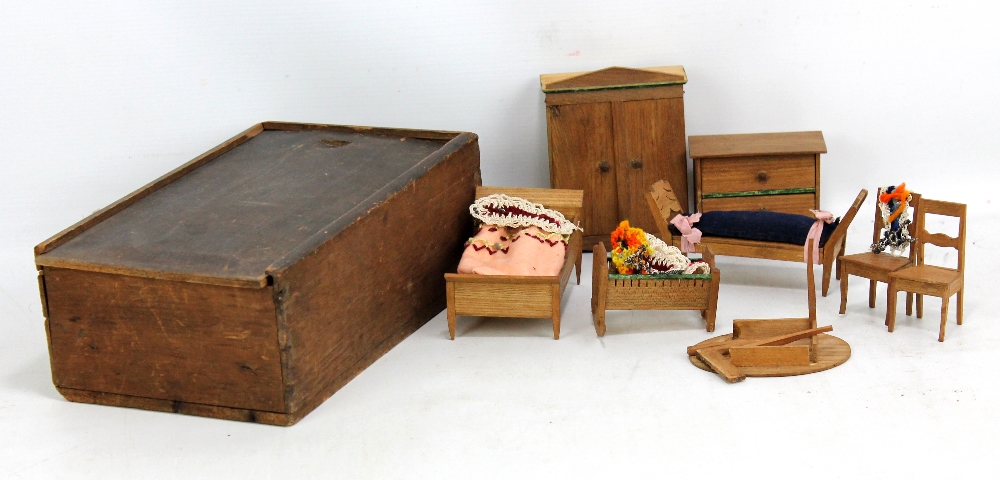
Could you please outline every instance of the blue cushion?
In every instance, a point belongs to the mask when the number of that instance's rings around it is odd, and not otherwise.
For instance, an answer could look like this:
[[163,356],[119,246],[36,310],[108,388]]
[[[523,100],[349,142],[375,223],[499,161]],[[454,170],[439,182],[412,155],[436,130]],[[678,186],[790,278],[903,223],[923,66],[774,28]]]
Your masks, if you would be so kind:
[[[803,215],[764,211],[714,211],[703,213],[701,219],[694,226],[700,230],[704,236],[711,236],[804,245],[815,218]],[[839,223],[840,217],[833,222],[824,226],[820,241],[820,248],[824,245]],[[675,236],[681,233],[671,224],[671,231]]]

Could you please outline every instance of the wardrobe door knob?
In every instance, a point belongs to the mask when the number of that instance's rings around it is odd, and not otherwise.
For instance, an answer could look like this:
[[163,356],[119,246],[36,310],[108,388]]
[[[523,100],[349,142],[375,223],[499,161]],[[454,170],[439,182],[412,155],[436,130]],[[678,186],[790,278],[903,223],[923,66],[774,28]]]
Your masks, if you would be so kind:
[[603,173],[606,173],[610,171],[610,166],[608,162],[606,161],[602,161],[597,164],[598,169]]
[[641,160],[637,158],[633,158],[630,162],[631,165],[633,169],[638,169],[642,168],[643,164]]

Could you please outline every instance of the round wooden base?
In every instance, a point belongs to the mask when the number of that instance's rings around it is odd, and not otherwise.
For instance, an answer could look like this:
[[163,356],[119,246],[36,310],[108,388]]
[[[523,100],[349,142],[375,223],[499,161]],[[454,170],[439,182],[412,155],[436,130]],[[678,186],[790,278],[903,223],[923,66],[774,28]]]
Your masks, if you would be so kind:
[[[835,336],[824,334],[817,335],[818,343],[816,350],[816,362],[806,366],[762,367],[739,367],[749,377],[772,377],[802,375],[827,370],[842,364],[850,358],[851,350],[847,342]],[[732,334],[727,334],[706,340],[697,344],[697,346],[708,346],[732,339]],[[689,356],[689,360],[697,367],[707,371],[712,370],[695,356]],[[808,344],[809,340],[800,340],[792,344]]]

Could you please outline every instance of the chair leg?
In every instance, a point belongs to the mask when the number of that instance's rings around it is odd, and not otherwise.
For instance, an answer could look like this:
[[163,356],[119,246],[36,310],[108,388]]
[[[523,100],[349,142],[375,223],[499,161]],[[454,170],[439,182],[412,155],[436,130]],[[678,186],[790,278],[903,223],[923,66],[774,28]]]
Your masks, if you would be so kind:
[[897,295],[895,282],[894,279],[890,278],[887,293],[887,300],[886,323],[889,333],[894,331],[896,311],[896,299]]
[[943,343],[945,336],[945,332],[948,314],[948,309],[950,301],[950,297],[942,297],[941,317],[941,321],[938,341]]
[[876,303],[876,297],[877,281],[873,280],[870,280],[869,291],[869,308],[874,308]]
[[957,307],[956,305],[957,323],[958,325],[962,325],[963,320],[964,300],[964,285],[957,293]]
[[906,315],[910,317],[913,313],[913,293],[907,291],[906,296]]
[[840,281],[840,286],[841,300],[839,313],[842,315],[846,313],[846,307],[848,295],[848,276],[844,271],[844,264],[842,264],[838,269]]
[[918,319],[923,317],[923,294],[916,294],[916,315]]
[[833,266],[825,264],[823,266],[822,291],[822,296],[826,297],[828,293],[831,278],[832,270],[831,272]]

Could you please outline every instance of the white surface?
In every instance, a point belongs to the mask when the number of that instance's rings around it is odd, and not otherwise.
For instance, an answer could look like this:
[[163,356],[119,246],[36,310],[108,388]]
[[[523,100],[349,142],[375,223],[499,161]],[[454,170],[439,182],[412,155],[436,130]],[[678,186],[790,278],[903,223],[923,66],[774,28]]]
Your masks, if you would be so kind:
[[[997,447],[998,379],[995,277],[999,214],[991,202],[999,171],[998,6],[978,2],[531,2],[341,2],[218,3],[106,2],[98,6],[61,2],[0,3],[0,255],[0,476],[14,478],[286,478],[290,477],[393,478],[617,477],[623,475],[807,474],[814,477],[969,477],[987,468]],[[441,314],[293,428],[279,428],[65,402],[51,386],[31,246],[262,119],[475,131],[480,135],[486,184],[547,186],[544,115],[537,74],[622,66],[685,65],[687,134],[703,134],[820,129],[831,151],[823,159],[823,208],[841,212],[860,188],[904,181],[928,197],[968,202],[970,209],[966,326],[950,325],[946,343],[936,343],[938,302],[929,299],[925,320],[900,317],[894,335],[883,330],[884,293],[874,311],[866,307],[866,283],[855,280],[847,316],[836,315],[838,287],[819,303],[819,318],[853,346],[853,359],[836,370],[800,378],[754,379],[732,386],[687,364],[682,348],[708,337],[695,313],[610,313],[606,338],[597,340],[589,317],[588,259],[582,285],[569,290],[560,341],[551,340],[547,321],[460,319],[458,340],[449,342]],[[729,331],[731,318],[801,316],[805,310],[803,267],[787,263],[724,259],[718,334]],[[850,252],[864,250],[870,231],[871,199],[851,232]]]

